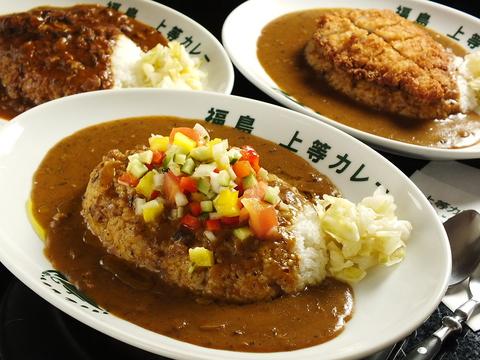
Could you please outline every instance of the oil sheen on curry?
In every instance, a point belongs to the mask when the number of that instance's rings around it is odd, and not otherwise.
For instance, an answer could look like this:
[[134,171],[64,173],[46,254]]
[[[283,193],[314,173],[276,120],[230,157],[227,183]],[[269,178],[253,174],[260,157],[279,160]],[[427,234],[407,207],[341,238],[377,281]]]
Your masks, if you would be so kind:
[[287,14],[274,20],[263,29],[257,44],[257,56],[264,69],[282,90],[300,103],[329,118],[356,129],[386,138],[419,145],[447,148],[460,148],[476,144],[480,138],[480,116],[462,105],[461,87],[457,87],[455,61],[467,54],[464,48],[450,39],[406,20],[390,11],[381,10],[333,9],[314,9]]
[[198,345],[221,349],[256,352],[284,351],[308,347],[330,340],[341,332],[353,312],[353,293],[349,285],[311,267],[312,262],[319,270],[326,267],[321,248],[308,264],[303,253],[308,246],[315,253],[315,233],[307,224],[316,224],[318,217],[312,202],[325,194],[338,196],[339,192],[329,180],[292,152],[273,143],[229,127],[171,117],[146,117],[120,120],[88,127],[62,140],[49,151],[35,174],[32,195],[34,217],[46,231],[45,254],[56,269],[64,273],[70,281],[109,312],[155,332]]

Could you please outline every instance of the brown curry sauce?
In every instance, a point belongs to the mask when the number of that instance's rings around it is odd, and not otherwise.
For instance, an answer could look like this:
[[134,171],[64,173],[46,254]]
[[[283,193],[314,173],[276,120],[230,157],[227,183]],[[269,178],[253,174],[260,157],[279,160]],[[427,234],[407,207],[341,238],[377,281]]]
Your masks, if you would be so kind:
[[[97,238],[88,231],[80,213],[82,196],[89,178],[90,171],[96,166],[107,151],[114,148],[124,151],[145,142],[151,133],[167,134],[172,127],[193,125],[192,121],[169,117],[147,117],[128,119],[106,123],[84,129],[63,140],[51,149],[35,174],[32,195],[34,216],[47,231],[45,253],[55,268],[61,271],[80,289],[111,313],[155,332],[198,345],[220,349],[255,352],[285,351],[316,345],[332,339],[342,331],[353,310],[353,294],[349,285],[328,278],[321,285],[292,296],[283,296],[270,302],[239,305],[208,301],[199,299],[161,282],[155,274],[135,267],[108,254]],[[278,145],[231,128],[203,123],[216,136],[229,139],[232,145],[250,144],[260,153],[262,162],[267,169],[304,190],[320,194],[338,192],[332,183],[299,157]],[[59,221],[51,221],[57,211],[68,215]]]
[[[257,56],[264,69],[280,88],[299,102],[318,113],[338,122],[353,128],[390,139],[420,145],[444,148],[459,148],[473,145],[480,141],[480,115],[474,113],[453,115],[446,119],[442,119],[422,121],[417,119],[411,119],[381,112],[366,107],[335,91],[310,68],[303,56],[304,47],[315,31],[316,27],[316,21],[322,13],[336,9],[313,9],[286,14],[272,21],[264,27],[257,43]],[[426,29],[434,39],[447,48],[451,49],[456,56],[464,56],[467,52],[463,47],[447,37]]]

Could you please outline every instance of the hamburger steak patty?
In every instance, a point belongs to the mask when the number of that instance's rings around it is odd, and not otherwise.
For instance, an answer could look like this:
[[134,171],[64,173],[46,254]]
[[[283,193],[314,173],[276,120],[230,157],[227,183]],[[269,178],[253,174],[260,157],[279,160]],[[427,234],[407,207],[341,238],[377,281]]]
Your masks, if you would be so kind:
[[357,101],[377,109],[419,119],[445,118],[450,114],[460,112],[459,93],[454,74],[454,56],[435,41],[420,27],[388,10],[368,10],[347,9],[333,11],[320,17],[317,30],[305,48],[305,56],[308,63],[335,89]]
[[[92,172],[84,197],[82,207],[82,214],[89,228],[100,240],[109,253],[159,274],[164,281],[181,287],[201,296],[236,302],[250,302],[268,300],[285,293],[296,292],[302,284],[299,278],[299,263],[295,250],[295,241],[289,229],[295,215],[295,210],[280,213],[278,234],[275,239],[263,240],[252,238],[241,241],[232,236],[232,229],[226,228],[216,234],[217,240],[213,243],[203,235],[203,231],[192,231],[180,224],[178,220],[166,219],[162,222],[145,223],[140,215],[136,215],[132,203],[136,189],[119,184],[117,180],[125,171],[128,162],[127,155],[131,155],[134,151],[123,153],[113,149]],[[200,267],[192,271],[189,259],[188,248],[202,246],[213,250],[216,265],[209,267]],[[271,185],[278,185],[281,189],[281,197],[290,209],[302,209],[302,203],[308,200],[297,191],[273,175]]]

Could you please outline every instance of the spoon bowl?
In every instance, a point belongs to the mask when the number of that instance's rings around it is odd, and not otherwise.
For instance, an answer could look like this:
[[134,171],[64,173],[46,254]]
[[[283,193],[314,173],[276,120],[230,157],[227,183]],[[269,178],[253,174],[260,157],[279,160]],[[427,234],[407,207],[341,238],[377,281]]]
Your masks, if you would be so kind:
[[474,210],[466,210],[447,220],[444,224],[449,240],[452,254],[452,272],[449,281],[449,286],[457,284],[465,280],[475,269],[480,262],[480,214]]

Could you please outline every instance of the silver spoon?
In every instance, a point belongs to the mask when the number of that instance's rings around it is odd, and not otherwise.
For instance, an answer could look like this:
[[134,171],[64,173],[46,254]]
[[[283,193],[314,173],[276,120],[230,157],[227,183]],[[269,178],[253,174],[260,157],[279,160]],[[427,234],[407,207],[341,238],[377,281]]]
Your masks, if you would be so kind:
[[432,335],[425,339],[406,355],[405,360],[432,360],[440,350],[445,339],[452,334],[461,332],[463,323],[467,321],[476,308],[480,303],[480,266],[478,266],[480,261],[480,214],[474,210],[467,210],[451,218],[444,223],[450,242],[452,253],[452,273],[449,282],[449,287],[462,281],[470,275],[469,281],[470,299],[465,303],[455,310],[453,316],[447,316],[442,319],[442,327]]
[[[443,224],[449,240],[452,256],[452,271],[449,281],[449,287],[459,283],[466,279],[475,269],[480,260],[480,224],[480,214],[474,210],[466,210],[450,218]],[[395,344],[391,347],[387,348],[369,357],[364,360],[384,360],[394,358],[397,353],[398,346]]]

